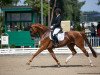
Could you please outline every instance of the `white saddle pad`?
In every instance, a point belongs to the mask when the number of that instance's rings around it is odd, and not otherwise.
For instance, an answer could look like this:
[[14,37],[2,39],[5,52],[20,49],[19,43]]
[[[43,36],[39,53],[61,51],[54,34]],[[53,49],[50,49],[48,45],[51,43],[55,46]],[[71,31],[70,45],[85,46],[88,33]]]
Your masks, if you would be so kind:
[[[58,33],[57,37],[59,41],[63,41],[64,39],[64,34],[66,33]],[[51,34],[52,33],[50,33],[49,37],[52,41]]]

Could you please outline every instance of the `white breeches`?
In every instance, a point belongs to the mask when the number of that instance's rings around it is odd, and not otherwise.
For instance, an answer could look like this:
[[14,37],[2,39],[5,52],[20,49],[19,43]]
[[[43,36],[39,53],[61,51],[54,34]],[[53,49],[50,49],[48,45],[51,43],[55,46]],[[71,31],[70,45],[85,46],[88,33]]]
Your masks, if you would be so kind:
[[60,28],[55,28],[55,30],[53,32],[53,36],[59,32],[60,30]]

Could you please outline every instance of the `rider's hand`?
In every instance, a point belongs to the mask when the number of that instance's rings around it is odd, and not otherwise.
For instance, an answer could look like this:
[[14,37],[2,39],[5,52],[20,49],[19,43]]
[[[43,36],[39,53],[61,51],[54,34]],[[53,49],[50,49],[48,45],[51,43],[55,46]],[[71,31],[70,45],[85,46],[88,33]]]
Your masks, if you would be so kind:
[[53,29],[53,26],[49,27],[52,29]]

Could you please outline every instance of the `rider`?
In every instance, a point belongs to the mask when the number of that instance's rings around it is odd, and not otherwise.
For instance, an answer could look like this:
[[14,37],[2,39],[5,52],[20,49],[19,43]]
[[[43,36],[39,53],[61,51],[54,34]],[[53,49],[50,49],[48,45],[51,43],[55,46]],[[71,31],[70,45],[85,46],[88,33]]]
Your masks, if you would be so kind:
[[51,28],[53,31],[52,36],[54,37],[52,37],[54,45],[58,46],[56,45],[59,44],[57,36],[58,32],[62,30],[61,27],[61,9],[57,8],[56,9],[55,11],[56,17],[51,27]]

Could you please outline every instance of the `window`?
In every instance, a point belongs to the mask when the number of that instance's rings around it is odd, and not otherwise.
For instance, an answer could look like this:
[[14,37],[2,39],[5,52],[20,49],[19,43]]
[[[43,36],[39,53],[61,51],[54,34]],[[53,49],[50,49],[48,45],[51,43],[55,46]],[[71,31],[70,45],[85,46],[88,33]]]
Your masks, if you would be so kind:
[[20,13],[15,13],[11,14],[11,20],[14,21],[20,21]]
[[32,14],[30,13],[7,13],[7,21],[31,21],[32,19]]
[[7,22],[7,31],[21,31],[26,30],[24,31],[29,30],[28,27],[29,26],[31,25],[32,21],[32,13],[28,12],[30,13],[25,13],[21,12],[23,13],[7,13],[6,24]]
[[26,21],[31,21],[32,15],[31,13],[21,13],[21,19],[19,20]]
[[7,21],[11,21],[11,17],[10,19],[11,15],[10,13],[7,13]]

